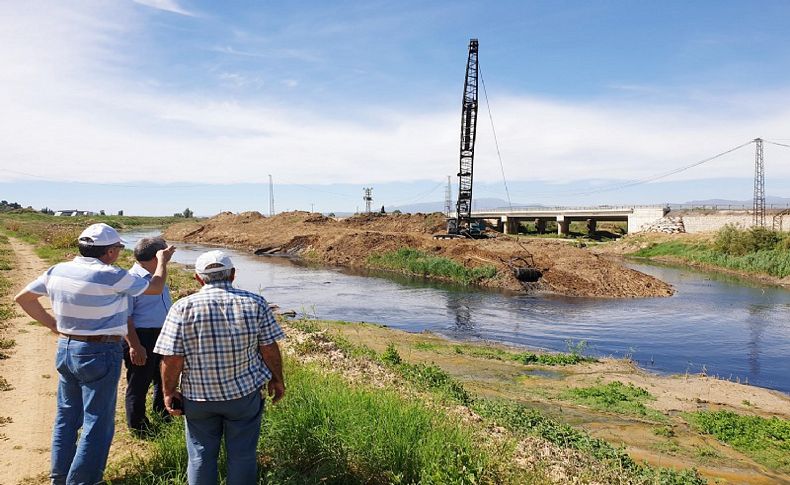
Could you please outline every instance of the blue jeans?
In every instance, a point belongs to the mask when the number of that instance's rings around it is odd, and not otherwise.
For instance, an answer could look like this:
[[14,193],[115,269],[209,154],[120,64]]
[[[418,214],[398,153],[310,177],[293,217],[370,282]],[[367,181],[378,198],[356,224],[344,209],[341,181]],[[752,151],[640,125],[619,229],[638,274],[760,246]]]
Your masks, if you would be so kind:
[[101,482],[114,432],[114,422],[117,392],[123,354],[121,343],[99,343],[79,341],[61,337],[58,342],[56,365],[59,375],[57,409],[53,431],[51,457],[51,479],[53,484],[87,484],[92,485]]
[[186,439],[189,458],[188,467],[188,481],[190,485],[216,485],[218,481],[218,456],[224,431],[227,460],[227,485],[245,485],[257,483],[257,444],[260,432],[263,403],[259,389],[254,392],[241,398],[227,401],[195,401],[184,399],[183,404],[186,421]]

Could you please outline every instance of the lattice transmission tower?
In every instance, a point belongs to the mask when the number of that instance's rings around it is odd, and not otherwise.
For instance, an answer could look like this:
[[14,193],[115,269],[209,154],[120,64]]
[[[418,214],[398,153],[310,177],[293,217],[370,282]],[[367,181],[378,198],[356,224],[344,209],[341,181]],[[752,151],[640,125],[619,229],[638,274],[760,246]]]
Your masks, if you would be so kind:
[[753,226],[760,227],[765,227],[765,181],[763,151],[763,140],[757,137],[754,141],[756,146],[755,159],[754,191],[753,210]]
[[371,205],[373,200],[372,193],[373,188],[363,188],[363,200],[365,203],[365,213],[371,213]]

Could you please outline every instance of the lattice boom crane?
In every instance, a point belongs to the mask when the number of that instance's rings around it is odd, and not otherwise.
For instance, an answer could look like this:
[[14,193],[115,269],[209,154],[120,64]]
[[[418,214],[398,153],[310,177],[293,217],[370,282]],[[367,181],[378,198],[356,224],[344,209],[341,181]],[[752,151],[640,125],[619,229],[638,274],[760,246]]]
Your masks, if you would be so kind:
[[470,39],[462,105],[460,148],[460,166],[458,174],[458,199],[456,205],[456,217],[448,219],[448,233],[469,235],[472,228],[471,210],[472,206],[473,168],[478,106],[478,39]]

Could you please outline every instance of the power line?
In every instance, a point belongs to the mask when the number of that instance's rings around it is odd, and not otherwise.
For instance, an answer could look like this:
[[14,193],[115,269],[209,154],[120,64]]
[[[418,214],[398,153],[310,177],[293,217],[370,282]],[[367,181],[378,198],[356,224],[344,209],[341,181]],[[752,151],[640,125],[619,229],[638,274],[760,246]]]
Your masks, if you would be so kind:
[[563,192],[559,191],[555,191],[547,194],[531,194],[532,197],[544,198],[549,197],[554,197],[558,195],[567,196],[582,196],[623,189],[662,179],[712,161],[746,146],[750,145],[755,140],[751,140],[747,142],[707,158],[694,163],[640,179],[614,184],[582,192],[568,191]]
[[763,140],[763,141],[774,145],[781,146],[786,148],[790,148],[790,145],[785,144],[772,141],[768,140]]

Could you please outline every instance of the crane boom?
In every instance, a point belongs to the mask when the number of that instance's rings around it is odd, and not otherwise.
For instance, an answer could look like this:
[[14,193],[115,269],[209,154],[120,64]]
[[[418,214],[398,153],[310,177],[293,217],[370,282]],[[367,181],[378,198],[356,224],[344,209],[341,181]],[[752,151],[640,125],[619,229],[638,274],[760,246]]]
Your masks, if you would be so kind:
[[468,233],[471,227],[472,221],[471,216],[472,202],[474,148],[475,144],[478,104],[478,39],[470,39],[462,105],[459,173],[458,198],[456,206],[457,211],[455,220],[448,221],[448,232],[454,234]]

